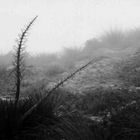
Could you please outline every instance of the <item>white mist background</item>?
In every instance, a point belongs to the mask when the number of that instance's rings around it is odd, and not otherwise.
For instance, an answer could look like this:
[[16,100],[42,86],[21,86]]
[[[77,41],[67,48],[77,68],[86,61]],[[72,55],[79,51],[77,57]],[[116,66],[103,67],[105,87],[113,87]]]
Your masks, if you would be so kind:
[[40,53],[49,53],[61,51],[63,47],[69,47],[82,46],[86,40],[95,37],[99,37],[103,33],[110,30],[115,29],[120,29],[124,31],[126,30],[133,29],[140,27],[140,0],[0,0],[0,53],[6,53],[13,49],[13,45],[15,44],[15,40],[17,36],[21,30],[31,19],[37,15],[39,16],[37,20],[34,24],[29,32],[28,40],[27,45],[27,51],[33,54]]

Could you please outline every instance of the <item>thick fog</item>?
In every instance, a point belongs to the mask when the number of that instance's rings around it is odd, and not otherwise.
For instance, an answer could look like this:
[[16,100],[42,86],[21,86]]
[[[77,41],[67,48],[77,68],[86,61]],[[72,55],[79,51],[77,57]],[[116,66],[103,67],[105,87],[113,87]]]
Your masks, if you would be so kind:
[[1,37],[0,46],[1,53],[6,53],[12,50],[15,43],[15,40],[20,31],[34,16],[38,15],[39,17],[36,23],[32,29],[28,38],[27,47],[27,51],[32,54],[45,52],[47,53],[60,51],[64,47],[72,47],[76,46],[80,47],[88,40],[95,37],[99,37],[103,33],[109,30],[116,29],[120,29],[124,31],[135,28],[140,26],[140,10],[139,8],[140,4],[139,0],[108,0],[110,1],[102,0],[42,0],[26,0],[22,1],[16,0],[8,1],[10,0],[3,0],[5,1],[0,0],[0,20],[1,18],[0,27],[0,39]]

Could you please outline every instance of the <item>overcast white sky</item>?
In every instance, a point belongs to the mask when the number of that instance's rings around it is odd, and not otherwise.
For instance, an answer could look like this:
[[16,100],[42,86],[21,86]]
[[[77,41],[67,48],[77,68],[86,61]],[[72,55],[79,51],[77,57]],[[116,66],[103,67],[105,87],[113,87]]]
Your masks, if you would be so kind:
[[83,44],[87,40],[94,37],[98,36],[104,32],[115,28],[124,30],[133,28],[140,27],[140,0],[0,0],[0,48],[1,52],[0,53],[4,53],[10,51],[15,43],[15,39],[20,31],[33,17],[37,15],[39,16],[36,22],[33,26],[31,30],[30,29],[29,39],[27,43],[27,51],[32,53],[47,52],[55,52],[59,51],[62,47],[73,46],[79,46]]

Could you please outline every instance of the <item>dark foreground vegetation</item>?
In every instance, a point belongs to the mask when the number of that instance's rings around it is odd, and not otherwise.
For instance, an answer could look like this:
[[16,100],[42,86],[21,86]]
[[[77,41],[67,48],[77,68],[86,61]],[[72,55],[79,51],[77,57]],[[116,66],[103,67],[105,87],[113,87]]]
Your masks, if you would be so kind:
[[140,138],[140,58],[140,31],[138,30],[123,33],[120,31],[112,31],[102,36],[98,39],[91,39],[86,42],[83,48],[65,48],[63,52],[59,55],[51,54],[44,54],[36,56],[30,56],[24,53],[24,44],[26,40],[26,35],[30,27],[37,17],[36,16],[22,32],[18,39],[14,57],[14,65],[12,65],[12,53],[0,56],[0,140],[139,140]]
[[42,98],[44,93],[40,94],[36,94],[32,93],[32,95],[27,97],[19,102],[17,110],[15,110],[14,103],[13,101],[4,100],[0,100],[0,137],[1,140],[33,140],[31,139],[40,140],[94,140],[138,140],[140,137],[140,97],[139,93],[133,93],[126,90],[111,90],[107,91],[99,89],[91,92],[84,95],[74,94],[61,90],[56,91],[43,102],[33,111],[31,115],[26,118],[23,122],[19,122],[24,113]]

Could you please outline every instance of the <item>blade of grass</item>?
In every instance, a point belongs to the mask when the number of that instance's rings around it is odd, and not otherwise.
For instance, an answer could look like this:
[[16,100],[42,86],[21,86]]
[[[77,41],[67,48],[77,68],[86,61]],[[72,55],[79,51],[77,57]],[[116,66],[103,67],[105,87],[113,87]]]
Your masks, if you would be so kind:
[[73,73],[69,75],[57,84],[49,91],[48,92],[48,93],[45,97],[41,99],[34,105],[26,112],[24,113],[23,117],[19,120],[19,124],[20,124],[34,111],[37,107],[38,106],[52,94],[53,92],[67,81],[77,74],[77,73],[81,71],[90,65],[97,62],[98,61],[102,60],[104,58],[108,58],[106,57],[102,56],[104,57],[100,57],[94,58],[90,61],[75,71]]

